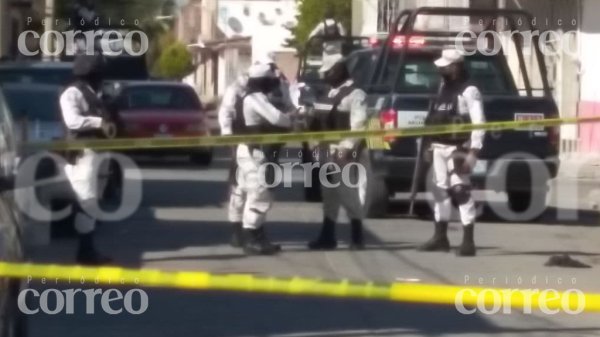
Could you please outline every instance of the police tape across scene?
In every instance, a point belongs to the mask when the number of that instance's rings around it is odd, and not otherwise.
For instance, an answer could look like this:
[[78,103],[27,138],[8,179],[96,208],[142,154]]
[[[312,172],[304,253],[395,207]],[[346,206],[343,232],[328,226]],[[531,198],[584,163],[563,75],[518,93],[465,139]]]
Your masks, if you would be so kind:
[[600,312],[600,294],[585,294],[579,291],[550,292],[554,295],[548,298],[547,291],[508,289],[496,289],[450,285],[434,285],[407,283],[377,284],[373,282],[363,283],[354,283],[346,280],[340,281],[329,281],[296,277],[292,278],[259,277],[235,274],[226,275],[197,271],[165,271],[145,269],[138,270],[115,267],[89,267],[0,262],[0,277],[18,278],[32,280],[50,280],[54,282],[71,282],[71,280],[82,280],[82,284],[91,281],[95,284],[112,285],[128,285],[138,287],[150,287],[195,290],[210,290],[285,295],[343,298],[443,305],[454,305],[462,310],[468,307],[477,308],[502,308],[506,314],[512,309],[528,312],[532,310],[573,312],[575,307],[580,312]]
[[377,138],[400,137],[417,137],[444,134],[466,133],[475,130],[498,131],[516,129],[520,131],[538,131],[540,127],[554,127],[562,125],[593,123],[600,122],[600,117],[588,117],[584,118],[565,118],[519,121],[513,121],[491,122],[479,125],[465,124],[440,125],[398,129],[380,129],[360,131],[338,131],[273,134],[261,134],[226,136],[187,137],[175,138],[104,139],[92,140],[75,140],[50,142],[30,143],[26,145],[28,148],[54,151],[87,149],[106,150],[148,149],[229,146],[243,143],[256,144],[271,144],[293,142],[322,141],[335,141],[347,138]]

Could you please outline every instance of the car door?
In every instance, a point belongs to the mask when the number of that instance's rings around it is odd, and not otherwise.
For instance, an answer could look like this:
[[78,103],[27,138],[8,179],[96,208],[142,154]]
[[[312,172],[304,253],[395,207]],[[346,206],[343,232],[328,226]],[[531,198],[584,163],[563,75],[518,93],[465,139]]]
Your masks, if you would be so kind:
[[[0,192],[0,261],[17,262],[23,260],[23,244],[20,225],[20,216],[14,201],[12,189],[3,188]],[[0,277],[0,337],[7,337],[24,336],[26,323],[22,314],[17,310],[17,296],[23,284],[20,280],[8,279]],[[6,182],[14,181],[14,177],[16,173],[16,160],[17,144],[15,140],[14,126],[1,89],[0,91],[0,179]]]

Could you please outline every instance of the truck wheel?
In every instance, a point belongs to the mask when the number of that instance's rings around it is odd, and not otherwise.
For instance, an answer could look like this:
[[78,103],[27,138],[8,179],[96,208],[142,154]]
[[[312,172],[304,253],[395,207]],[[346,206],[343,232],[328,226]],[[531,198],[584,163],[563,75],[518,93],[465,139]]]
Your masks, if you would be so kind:
[[212,152],[207,152],[209,153],[205,153],[190,155],[190,161],[194,164],[200,165],[203,166],[209,166],[212,162],[213,156]]
[[508,196],[508,205],[511,211],[518,213],[517,220],[528,221],[534,220],[542,216],[547,207],[546,198],[547,193],[546,190],[530,190],[528,191],[511,191],[507,192]]
[[389,191],[386,183],[383,177],[377,176],[372,169],[369,158],[368,151],[362,151],[360,162],[365,169],[366,177],[360,177],[360,181],[359,192],[363,206],[364,213],[367,218],[383,218],[388,214],[389,198]]

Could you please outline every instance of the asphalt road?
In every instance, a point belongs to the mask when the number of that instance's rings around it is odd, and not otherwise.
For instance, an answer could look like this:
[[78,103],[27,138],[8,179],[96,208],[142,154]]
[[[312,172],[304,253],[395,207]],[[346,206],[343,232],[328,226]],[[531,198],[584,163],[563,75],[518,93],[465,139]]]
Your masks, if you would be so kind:
[[[316,235],[321,217],[320,204],[303,203],[300,184],[276,192],[277,203],[269,216],[269,230],[274,240],[283,244],[284,252],[276,257],[248,257],[227,245],[229,232],[224,205],[226,191],[227,161],[218,157],[210,168],[187,166],[183,163],[146,162],[143,171],[143,202],[139,210],[127,220],[103,224],[99,230],[99,247],[114,257],[118,264],[129,267],[148,267],[169,270],[206,270],[216,273],[247,273],[261,275],[317,277],[331,279],[347,278],[358,281],[390,282],[411,279],[416,282],[514,288],[552,288],[563,290],[571,288],[600,293],[600,224],[598,214],[592,210],[593,184],[582,182],[580,191],[559,194],[564,201],[560,207],[555,205],[536,223],[507,223],[494,216],[484,216],[475,231],[480,254],[475,258],[462,259],[450,254],[416,252],[414,247],[431,236],[432,226],[429,221],[401,217],[401,204],[388,218],[367,221],[367,250],[359,252],[348,251],[345,244],[336,252],[310,252],[305,249],[305,242]],[[223,336],[230,337],[253,336],[489,336],[600,336],[600,321],[597,314],[559,315],[513,313],[508,315],[462,315],[453,307],[347,300],[147,289],[149,309],[141,315],[98,313],[86,316],[83,298],[76,298],[75,314],[48,315],[40,313],[28,317],[33,337],[52,336],[128,336]],[[32,261],[71,263],[76,243],[73,239],[61,239],[32,251]],[[590,269],[557,269],[543,266],[550,255],[566,253],[594,267]],[[557,220],[559,210],[578,208],[577,219]],[[41,291],[47,288],[83,288],[80,284],[42,285],[35,283],[30,286]],[[449,232],[453,246],[460,244],[461,228],[454,224]],[[345,240],[349,235],[347,226],[339,226],[340,240]],[[490,200],[502,203],[502,196],[492,196]],[[96,288],[90,281],[85,286]],[[556,183],[572,185],[572,181]]]

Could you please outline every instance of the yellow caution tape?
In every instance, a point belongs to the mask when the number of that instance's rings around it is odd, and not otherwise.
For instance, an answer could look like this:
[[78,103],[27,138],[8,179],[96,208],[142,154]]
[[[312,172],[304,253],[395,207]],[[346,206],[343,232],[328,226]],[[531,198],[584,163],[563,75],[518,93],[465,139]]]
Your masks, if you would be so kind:
[[267,277],[257,277],[250,275],[224,275],[195,271],[179,271],[173,272],[145,269],[138,270],[115,267],[89,267],[0,262],[0,277],[17,278],[32,280],[44,279],[53,283],[75,281],[85,284],[124,285],[139,287],[152,287],[197,290],[211,290],[301,296],[310,296],[394,301],[398,302],[449,305],[460,305],[466,308],[492,308],[496,306],[521,310],[538,310],[542,308],[550,310],[600,312],[600,294],[590,294],[536,290],[495,289],[476,287],[468,287],[403,283],[384,284],[368,283],[354,283],[346,280],[337,282],[294,277],[290,279]]
[[600,117],[593,117],[589,118],[572,118],[519,121],[492,122],[480,125],[463,124],[432,126],[387,130],[341,131],[315,132],[276,134],[192,137],[170,138],[105,139],[78,141],[61,141],[46,143],[29,143],[28,148],[60,151],[65,150],[76,150],[86,148],[101,150],[117,150],[173,148],[189,148],[200,147],[229,146],[243,143],[252,144],[268,144],[315,141],[319,142],[328,141],[338,141],[345,138],[383,139],[385,137],[416,137],[440,134],[449,134],[470,132],[475,130],[498,131],[504,130],[529,129],[536,131],[541,127],[550,127],[571,124],[578,124],[600,122]]

